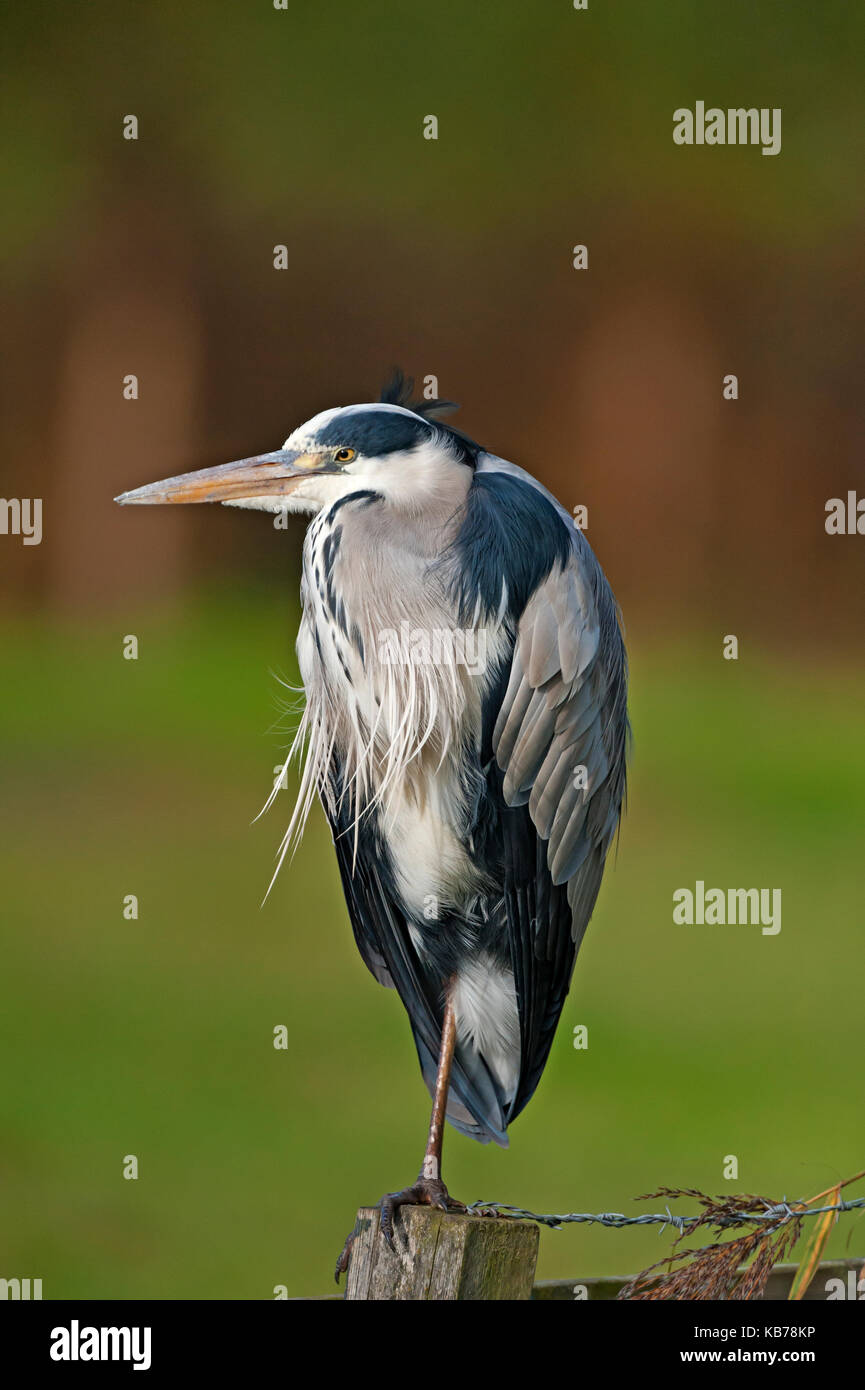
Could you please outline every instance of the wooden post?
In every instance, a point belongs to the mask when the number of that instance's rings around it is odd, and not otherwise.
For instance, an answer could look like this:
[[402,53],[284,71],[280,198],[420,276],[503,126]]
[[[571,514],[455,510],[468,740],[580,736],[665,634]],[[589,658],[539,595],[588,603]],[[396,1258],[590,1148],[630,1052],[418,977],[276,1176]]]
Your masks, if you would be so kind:
[[405,1253],[396,1234],[397,1255],[391,1252],[380,1232],[378,1209],[360,1208],[357,1219],[357,1234],[352,1251],[345,1296],[346,1300],[527,1300],[531,1298],[539,1241],[539,1228],[532,1223],[501,1218],[449,1214],[432,1207],[402,1207],[396,1219],[407,1238],[408,1247]]

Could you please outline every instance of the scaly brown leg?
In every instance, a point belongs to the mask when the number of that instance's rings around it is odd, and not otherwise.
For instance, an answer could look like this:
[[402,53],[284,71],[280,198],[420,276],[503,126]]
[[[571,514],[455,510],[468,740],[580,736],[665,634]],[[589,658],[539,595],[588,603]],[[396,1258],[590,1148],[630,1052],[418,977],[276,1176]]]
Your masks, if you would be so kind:
[[[391,1250],[395,1252],[394,1237],[394,1219],[399,1208],[406,1205],[431,1205],[446,1211],[465,1212],[465,1205],[451,1198],[441,1177],[441,1162],[447,1101],[456,1036],[455,1014],[449,994],[446,998],[440,1050],[428,1138],[421,1171],[415,1183],[411,1186],[383,1197],[377,1205],[380,1211],[380,1229]],[[335,1277],[338,1283],[340,1274],[347,1271],[357,1228],[348,1237],[336,1265]]]

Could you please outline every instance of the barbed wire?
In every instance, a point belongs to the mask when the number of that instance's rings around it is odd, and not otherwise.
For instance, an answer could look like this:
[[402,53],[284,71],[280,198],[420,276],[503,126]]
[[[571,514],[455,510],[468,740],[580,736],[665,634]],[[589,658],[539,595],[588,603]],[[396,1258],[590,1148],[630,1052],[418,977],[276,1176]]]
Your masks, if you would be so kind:
[[[596,1224],[613,1228],[635,1225],[659,1225],[662,1229],[670,1225],[683,1234],[689,1227],[706,1223],[703,1216],[681,1216],[673,1214],[668,1207],[664,1214],[650,1213],[633,1216],[613,1212],[593,1214],[589,1213],[540,1214],[521,1208],[500,1203],[478,1201],[466,1207],[469,1214],[499,1214],[513,1219],[534,1221],[551,1229],[559,1229],[568,1224]],[[865,1196],[821,1207],[807,1207],[800,1203],[783,1201],[766,1205],[762,1212],[735,1212],[712,1218],[709,1224],[719,1227],[733,1227],[747,1223],[763,1224],[774,1223],[772,1229],[778,1229],[791,1219],[813,1216],[829,1212],[845,1212],[865,1207]]]

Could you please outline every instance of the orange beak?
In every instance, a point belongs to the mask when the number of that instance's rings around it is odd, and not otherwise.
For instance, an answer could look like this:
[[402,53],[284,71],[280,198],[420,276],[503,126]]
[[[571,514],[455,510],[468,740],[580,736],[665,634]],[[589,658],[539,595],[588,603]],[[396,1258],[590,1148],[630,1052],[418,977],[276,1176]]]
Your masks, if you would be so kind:
[[285,449],[183,474],[122,493],[114,499],[120,505],[186,504],[208,502],[221,502],[269,495],[288,496],[298,482],[314,473],[339,473],[339,468],[331,463],[328,451],[308,452]]

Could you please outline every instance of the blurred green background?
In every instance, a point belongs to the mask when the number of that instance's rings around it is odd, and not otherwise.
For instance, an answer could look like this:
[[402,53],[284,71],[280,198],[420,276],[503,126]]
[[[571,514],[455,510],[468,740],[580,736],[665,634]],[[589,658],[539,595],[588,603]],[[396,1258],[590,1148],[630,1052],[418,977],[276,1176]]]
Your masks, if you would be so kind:
[[[295,786],[253,827],[290,736],[278,677],[293,682],[301,526],[276,532],[263,517],[217,509],[128,514],[110,502],[123,487],[276,446],[296,423],[328,405],[372,398],[394,361],[465,404],[458,424],[590,511],[588,533],[624,608],[631,658],[635,752],[629,809],[542,1084],[503,1152],[447,1132],[444,1170],[453,1193],[549,1210],[630,1210],[632,1197],[664,1184],[804,1197],[865,1165],[861,1068],[864,540],[825,535],[824,501],[863,483],[862,294],[863,10],[843,3],[618,4],[349,5],[94,3],[85,7],[7,6],[0,159],[9,196],[0,240],[4,318],[1,495],[45,499],[42,545],[0,535],[0,871],[3,885],[0,990],[0,1276],[42,1277],[45,1297],[251,1297],[324,1293],[355,1208],[415,1175],[429,1111],[401,1004],[366,974],[352,941],[328,834],[320,814],[260,908]],[[662,1256],[669,1234],[585,1227],[541,1235],[540,1277],[628,1273]],[[783,152],[673,146],[672,110],[696,103],[783,108]],[[709,885],[782,888],[783,930],[673,926],[672,892],[701,878]],[[832,1234],[830,1253],[864,1252],[865,1230],[851,1215]],[[721,400],[724,373],[739,374],[740,400]],[[740,661],[721,660],[724,634],[739,635]],[[574,244],[589,246],[589,271],[571,268]],[[123,1155],[139,1156],[139,1181],[123,1181]],[[428,113],[439,115],[439,141],[421,138]],[[124,635],[139,637],[139,660],[122,659]],[[121,138],[128,113],[139,116],[139,140]],[[126,374],[139,375],[139,400],[122,397]],[[727,1154],[739,1157],[739,1181],[722,1178]],[[273,269],[274,245],[289,247],[288,270]],[[122,917],[128,893],[140,897],[138,921]],[[571,1045],[579,1023],[590,1028],[587,1052]],[[288,1051],[271,1046],[276,1025],[288,1028]]]

